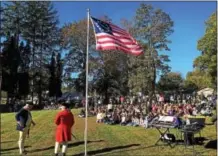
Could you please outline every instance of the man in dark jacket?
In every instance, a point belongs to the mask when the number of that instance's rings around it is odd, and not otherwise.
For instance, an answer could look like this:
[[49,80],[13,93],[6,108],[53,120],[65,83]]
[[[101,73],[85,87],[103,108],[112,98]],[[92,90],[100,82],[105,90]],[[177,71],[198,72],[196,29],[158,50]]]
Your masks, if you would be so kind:
[[35,123],[32,119],[32,117],[30,111],[33,107],[33,104],[31,103],[29,103],[24,106],[24,107],[19,110],[15,116],[17,123],[17,129],[19,132],[19,138],[18,143],[20,155],[25,155],[26,153],[26,151],[24,149],[24,144],[26,137],[27,134],[30,128],[31,122],[34,126],[35,124]]

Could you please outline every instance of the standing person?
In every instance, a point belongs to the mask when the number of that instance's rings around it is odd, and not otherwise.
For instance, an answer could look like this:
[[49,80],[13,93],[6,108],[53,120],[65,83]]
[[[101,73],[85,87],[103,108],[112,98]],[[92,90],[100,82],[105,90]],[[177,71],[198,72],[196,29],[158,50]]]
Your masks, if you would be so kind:
[[27,134],[28,136],[28,132],[30,128],[31,122],[34,126],[35,124],[36,123],[32,120],[32,116],[30,111],[33,107],[33,104],[31,103],[26,104],[23,108],[21,108],[15,116],[17,123],[17,129],[19,132],[19,142],[18,140],[19,151],[20,155],[25,155],[26,153],[25,149],[24,148],[24,144],[26,137]]
[[59,106],[59,107],[61,110],[57,115],[55,119],[55,124],[57,125],[56,132],[56,139],[54,152],[55,156],[58,156],[58,150],[61,143],[62,145],[62,152],[63,156],[67,155],[66,154],[67,149],[68,141],[71,141],[71,129],[75,122],[74,121],[74,117],[67,104],[63,103],[62,102]]
[[121,95],[120,100],[121,104],[125,103],[124,102],[124,97],[122,96]]
[[158,102],[161,104],[165,103],[164,102],[164,96],[165,95],[161,94],[159,96]]

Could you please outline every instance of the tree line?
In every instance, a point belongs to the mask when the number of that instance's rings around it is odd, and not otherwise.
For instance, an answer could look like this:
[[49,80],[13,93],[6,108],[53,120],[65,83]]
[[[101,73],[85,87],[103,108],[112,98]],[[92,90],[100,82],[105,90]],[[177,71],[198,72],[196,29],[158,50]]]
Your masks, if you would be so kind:
[[[52,2],[29,2],[9,2],[1,6],[1,25],[0,34],[4,41],[1,45],[2,85],[2,90],[7,91],[9,97],[25,97],[30,94],[37,94],[41,102],[41,95],[43,91],[49,90],[49,96],[58,98],[62,95],[62,90],[69,91],[75,90],[79,92],[85,93],[85,81],[86,77],[85,73],[86,55],[86,30],[87,20],[84,19],[66,24],[59,28],[58,13],[53,7]],[[216,48],[216,14],[212,15],[206,24],[207,28],[204,36],[198,42],[198,50],[203,53],[194,62],[194,71],[187,74],[186,79],[182,78],[180,73],[171,72],[168,63],[170,60],[168,55],[160,53],[162,51],[170,51],[168,46],[171,42],[168,37],[173,33],[173,22],[169,15],[160,9],[153,8],[153,6],[142,3],[136,11],[133,19],[121,19],[120,23],[121,27],[125,28],[140,44],[144,50],[143,54],[136,57],[117,51],[112,50],[107,52],[95,50],[95,40],[93,28],[91,26],[89,45],[90,43],[89,62],[89,95],[97,94],[105,97],[105,102],[107,102],[110,96],[125,95],[135,95],[139,92],[149,95],[151,101],[156,91],[162,92],[173,90],[173,91],[186,90],[190,92],[205,87],[211,87],[216,88],[216,58],[217,53]],[[96,17],[109,22],[114,22],[107,16]],[[78,78],[72,77],[72,73],[78,73]],[[157,76],[161,79],[157,83]]]
[[61,81],[63,66],[61,55],[61,50],[59,46],[60,40],[60,28],[58,28],[58,22],[57,11],[53,7],[52,2],[26,2],[15,1],[13,2],[8,2],[1,5],[1,41],[4,40],[1,44],[1,59],[2,85],[1,89],[7,92],[8,98],[26,98],[30,93],[33,97],[37,95],[40,103],[43,100],[41,95],[43,91],[50,89],[50,96],[54,96],[58,97],[61,96]]

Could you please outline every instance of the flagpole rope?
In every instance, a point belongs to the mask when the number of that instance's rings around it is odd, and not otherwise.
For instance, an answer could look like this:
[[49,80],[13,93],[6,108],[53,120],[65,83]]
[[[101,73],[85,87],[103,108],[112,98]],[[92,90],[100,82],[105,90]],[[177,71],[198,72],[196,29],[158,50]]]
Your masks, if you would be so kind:
[[87,128],[88,124],[87,126],[88,122],[87,120],[88,116],[88,66],[89,50],[89,25],[90,11],[91,10],[87,9],[87,44],[86,59],[86,87],[85,102],[85,109],[86,109],[85,113],[86,111],[85,115],[86,113],[85,120],[85,128],[84,135],[85,151],[85,156],[87,156]]

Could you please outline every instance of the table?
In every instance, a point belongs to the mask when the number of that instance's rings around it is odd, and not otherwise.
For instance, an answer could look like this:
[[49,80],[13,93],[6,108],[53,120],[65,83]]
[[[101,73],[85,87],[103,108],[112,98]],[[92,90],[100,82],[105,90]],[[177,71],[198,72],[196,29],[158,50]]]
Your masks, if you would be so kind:
[[[165,135],[168,133],[170,133],[170,129],[173,128],[175,128],[175,126],[169,125],[164,125],[156,124],[151,125],[156,128],[160,135],[159,139],[156,141],[155,145],[159,145],[158,144],[160,141],[168,143],[166,145],[170,146],[171,148],[175,147],[173,146],[172,145],[173,142],[171,140],[167,140],[165,139]],[[162,131],[161,130],[161,129],[166,129]]]

